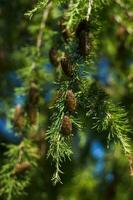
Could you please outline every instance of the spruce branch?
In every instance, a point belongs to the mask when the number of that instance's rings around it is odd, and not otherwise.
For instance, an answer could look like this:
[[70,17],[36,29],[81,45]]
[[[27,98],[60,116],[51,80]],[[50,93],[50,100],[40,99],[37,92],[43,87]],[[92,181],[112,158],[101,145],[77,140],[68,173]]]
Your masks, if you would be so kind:
[[34,7],[33,9],[25,13],[25,16],[27,16],[31,19],[36,13],[40,12],[40,10],[47,8],[48,4],[53,2],[54,3],[58,5],[58,4],[62,4],[67,2],[67,3],[70,1],[66,0],[52,0],[54,1],[48,0],[38,0],[38,2]]
[[[47,139],[49,144],[48,157],[52,157],[52,161],[54,162],[55,166],[55,172],[52,178],[53,181],[56,185],[56,183],[61,181],[60,179],[61,167],[62,162],[68,157],[69,158],[72,152],[71,149],[70,138],[68,137],[64,137],[61,133],[61,127],[63,119],[65,112],[65,104],[66,92],[68,88],[78,88],[78,84],[80,84],[80,79],[81,79],[80,75],[81,65],[85,65],[88,70],[87,65],[91,65],[90,64],[92,60],[92,51],[94,52],[93,48],[91,48],[91,49],[87,58],[88,59],[84,59],[77,53],[77,46],[75,43],[75,39],[72,40],[63,46],[65,50],[66,54],[66,55],[70,55],[68,57],[66,60],[69,64],[69,61],[71,60],[74,67],[73,77],[69,77],[69,81],[67,81],[65,86],[63,81],[60,80],[61,90],[62,95],[60,97],[59,101],[57,101],[53,109],[52,124],[47,132]],[[87,0],[81,1],[82,0],[78,1],[71,1],[70,3],[67,11],[64,18],[65,20],[64,25],[65,23],[66,27],[71,29],[79,23],[79,19],[81,20],[86,18],[88,7]],[[92,9],[92,5],[93,4],[89,5],[89,18]],[[62,67],[65,73],[65,75],[69,75],[66,72],[66,64],[65,67],[63,65]],[[79,126],[79,122],[78,124],[75,119],[73,119],[73,123],[77,126]],[[95,21],[93,22],[92,20],[91,24],[95,23]],[[85,33],[88,34],[88,32]],[[86,45],[88,45],[87,42]]]
[[109,128],[109,134],[117,138],[121,145],[126,155],[127,155],[131,154],[131,150],[130,141],[127,135],[127,134],[131,133],[131,131],[127,117],[127,113],[126,112],[123,108],[118,105],[115,104],[110,100],[106,102],[107,104],[107,110],[108,110],[106,114],[105,121],[103,123],[106,127],[106,124]]
[[[25,194],[24,189],[29,185],[31,180],[32,174],[34,167],[36,167],[38,158],[37,151],[36,147],[33,147],[33,146],[29,140],[25,139],[19,146],[11,145],[6,145],[7,150],[4,154],[5,158],[4,162],[5,162],[3,166],[1,167],[0,172],[0,196],[4,197],[8,200],[11,200],[15,198],[13,197],[18,197],[21,195]],[[16,167],[19,163],[20,167],[23,161],[28,161],[31,165],[31,169],[30,169],[24,173],[26,173],[24,177],[22,175],[22,178],[20,173],[19,177],[15,172],[16,172]]]
[[80,0],[78,1],[71,1],[68,8],[67,12],[65,14],[65,18],[67,19],[66,24],[67,29],[68,29],[72,30],[77,24],[79,21],[79,19],[84,19],[86,17],[87,9],[88,9],[87,5],[88,1],[86,0]]
[[112,138],[115,142],[115,140],[119,141],[126,155],[127,155],[131,154],[131,150],[130,141],[127,135],[131,132],[131,128],[130,128],[128,120],[126,111],[120,105],[115,103],[106,95],[102,89],[98,89],[94,84],[90,89],[89,91],[89,95],[86,100],[87,100],[87,111],[86,115],[88,116],[90,127],[91,125],[92,130],[96,130],[99,132],[108,132],[108,143]]
[[50,1],[48,0],[39,0],[36,6],[31,10],[26,13],[25,12],[25,16],[27,16],[31,19],[35,13],[39,11],[41,9],[45,9]]
[[55,172],[53,175],[52,180],[55,185],[57,182],[61,182],[60,175],[62,172],[60,168],[61,168],[61,164],[68,156],[69,160],[72,153],[70,146],[70,139],[68,136],[67,138],[62,136],[61,131],[61,127],[65,109],[65,101],[66,93],[68,86],[68,82],[64,83],[59,91],[60,96],[57,100],[56,104],[53,109],[52,124],[46,134],[46,139],[48,140],[49,144],[48,157],[52,157],[52,160],[55,164]]
[[[32,92],[33,94],[36,89],[39,97],[40,89],[40,85],[38,86],[35,81],[36,79],[38,83],[37,77],[38,79],[38,74],[39,70],[37,66],[37,63],[40,58],[42,42],[43,42],[43,35],[45,30],[46,22],[47,19],[50,11],[51,10],[52,2],[50,2],[49,4],[48,2],[47,9],[45,6],[42,13],[41,21],[39,26],[39,30],[36,38],[36,42],[34,50],[34,57],[32,63],[30,67],[30,73],[28,73],[28,77],[26,77],[26,78],[28,82],[28,88],[29,86],[28,94],[31,86],[32,85],[33,87],[33,92]],[[29,128],[29,132],[32,132],[34,128],[35,131],[36,133],[39,128],[39,107],[38,102],[35,106],[33,102],[33,105],[32,104],[32,102],[28,102],[28,106],[30,106],[30,105],[32,106],[28,108],[29,110],[33,110],[33,118],[36,114],[36,118],[35,123],[30,124]],[[32,111],[31,112],[31,119],[32,117]],[[32,83],[31,82],[32,79]],[[30,101],[29,99],[28,101]],[[31,53],[32,55],[32,52]],[[34,122],[34,119],[33,120]]]

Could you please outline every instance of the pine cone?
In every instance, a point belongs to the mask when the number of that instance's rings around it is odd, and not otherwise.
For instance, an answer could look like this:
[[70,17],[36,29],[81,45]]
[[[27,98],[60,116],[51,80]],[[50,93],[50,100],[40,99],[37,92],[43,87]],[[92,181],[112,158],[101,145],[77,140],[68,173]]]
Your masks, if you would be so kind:
[[69,57],[65,56],[67,57],[62,58],[61,61],[61,66],[66,76],[71,77],[73,76],[73,66],[71,62]]
[[13,174],[16,175],[18,175],[30,169],[31,168],[31,164],[27,161],[20,163],[16,165],[15,170]]
[[80,55],[83,56],[87,56],[89,52],[90,48],[89,36],[87,32],[86,31],[82,31],[79,36],[79,47],[78,45]]
[[61,130],[62,134],[66,136],[71,134],[72,130],[72,124],[70,118],[68,116],[64,116],[63,119]]
[[24,111],[21,105],[19,103],[16,107],[14,115],[14,119],[13,120],[15,127],[22,129],[24,127],[25,121],[24,115]]
[[72,90],[68,90],[67,92],[66,99],[66,103],[67,107],[70,112],[74,112],[76,108],[77,102],[76,98]]
[[37,107],[33,106],[35,105],[29,104],[28,107],[28,115],[30,123],[31,124],[36,124],[37,120],[37,115],[38,111]]
[[39,98],[39,92],[38,85],[34,82],[36,81],[32,81],[30,86],[29,93],[29,101],[30,103],[35,105],[38,104]]
[[86,20],[82,20],[79,24],[76,31],[76,36],[78,39],[78,44],[79,42],[78,49],[81,56],[85,56],[88,55],[90,48],[89,33],[90,32],[89,27],[89,22]]
[[79,36],[82,31],[89,32],[89,22],[85,19],[81,21],[80,20],[80,24],[79,22],[77,29],[76,30],[76,37],[79,38]]
[[51,48],[49,52],[49,55],[50,61],[54,66],[58,66],[58,57],[57,50],[55,48]]

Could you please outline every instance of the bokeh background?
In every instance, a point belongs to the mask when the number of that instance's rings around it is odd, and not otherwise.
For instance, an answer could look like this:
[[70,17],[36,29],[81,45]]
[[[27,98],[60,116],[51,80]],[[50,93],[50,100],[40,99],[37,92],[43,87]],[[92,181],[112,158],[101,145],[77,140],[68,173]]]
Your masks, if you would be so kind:
[[[30,185],[26,190],[27,196],[18,199],[47,200],[108,200],[132,200],[133,196],[133,181],[129,167],[128,159],[125,156],[118,143],[116,144],[112,143],[108,149],[107,139],[106,135],[93,132],[88,128],[86,131],[83,131],[79,134],[74,135],[72,147],[74,153],[71,161],[66,161],[62,166],[64,174],[61,175],[63,184],[58,184],[54,187],[51,181],[52,169],[50,161],[45,159],[41,161],[34,175]],[[15,105],[19,103],[23,104],[25,100],[24,88],[27,84],[29,75],[28,68],[34,58],[34,47],[36,43],[36,36],[39,29],[39,25],[42,13],[38,13],[30,20],[23,14],[32,8],[38,2],[35,0],[0,0],[0,89],[1,93],[0,98],[0,115],[7,120],[9,124]],[[127,117],[132,128],[133,126],[133,23],[133,5],[132,1],[122,1],[125,7],[121,7],[115,3],[105,7],[101,14],[102,29],[101,33],[99,46],[95,63],[95,70],[91,70],[91,78],[97,81],[111,97],[115,101],[120,101],[128,114]],[[54,83],[57,76],[60,76],[60,70],[55,70],[55,67],[50,63],[49,56],[49,51],[52,45],[59,41],[60,33],[57,22],[62,14],[62,7],[59,6],[52,11],[47,20],[43,38],[42,51],[41,58],[38,63],[40,69],[38,77],[41,87],[41,99],[43,110],[43,119],[47,127],[49,123],[49,116],[52,114],[49,108],[53,103],[55,99],[56,87]],[[12,142],[12,139],[6,138],[1,134],[0,142]],[[3,152],[6,150],[1,146],[0,164],[4,158]],[[132,145],[133,136],[129,135]]]

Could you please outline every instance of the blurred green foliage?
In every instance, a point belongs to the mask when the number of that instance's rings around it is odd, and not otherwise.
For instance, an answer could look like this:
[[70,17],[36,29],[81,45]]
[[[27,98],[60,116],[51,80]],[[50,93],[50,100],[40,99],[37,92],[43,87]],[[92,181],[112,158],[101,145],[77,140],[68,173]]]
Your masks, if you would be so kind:
[[[0,153],[1,170],[0,185],[0,193],[5,195],[0,198],[6,200],[28,199],[37,200],[81,200],[132,200],[133,189],[132,170],[133,161],[128,156],[132,150],[133,108],[133,25],[133,4],[132,0],[95,1],[92,8],[92,12],[90,18],[90,38],[91,47],[89,55],[85,59],[79,56],[77,51],[78,41],[75,36],[76,28],[80,21],[86,17],[88,6],[88,0],[82,0],[65,1],[54,0],[48,9],[49,1],[23,0],[0,0],[0,88],[1,92],[0,101],[0,116],[5,116],[12,122],[15,110],[15,98],[19,96],[28,96],[29,86],[33,80],[37,82],[39,88],[40,96],[38,110],[38,121],[35,126],[30,124],[28,120],[28,114],[24,114],[27,118],[27,124],[24,130],[26,138],[24,145],[26,149],[22,159],[30,161],[34,166],[31,171],[15,179],[10,172],[15,167],[20,146],[11,145],[1,138]],[[72,61],[76,66],[74,78],[71,80],[64,75],[60,65],[57,68],[50,63],[49,54],[51,47],[56,48],[59,59],[60,60],[66,52],[72,57]],[[70,114],[73,124],[73,136],[67,140],[61,137],[59,131],[64,113]],[[67,111],[64,102],[65,96],[61,96],[60,92],[64,93],[70,88],[74,91],[78,102],[76,113],[72,114]],[[47,134],[47,139],[44,143],[44,146],[39,147],[43,153],[39,160],[30,152],[39,143],[39,139],[32,141],[34,134],[38,136],[42,128]],[[42,13],[48,11],[44,24],[40,50],[37,49],[37,39],[42,18]],[[54,163],[58,169],[57,180],[60,173],[62,184],[58,183],[55,187],[51,181],[55,168]],[[100,61],[103,60],[107,62],[102,62],[102,66],[107,65],[110,73],[99,75]],[[70,32],[67,40],[63,38],[61,26],[61,20],[63,20],[63,30]],[[124,148],[127,158],[124,154],[116,140],[120,142]],[[72,150],[73,153],[71,161],[65,156],[70,156]],[[16,77],[21,81],[17,86]],[[47,160],[47,150],[50,157]],[[22,189],[27,195],[23,196]],[[28,101],[26,98],[26,106]],[[2,187],[5,183],[6,187]]]

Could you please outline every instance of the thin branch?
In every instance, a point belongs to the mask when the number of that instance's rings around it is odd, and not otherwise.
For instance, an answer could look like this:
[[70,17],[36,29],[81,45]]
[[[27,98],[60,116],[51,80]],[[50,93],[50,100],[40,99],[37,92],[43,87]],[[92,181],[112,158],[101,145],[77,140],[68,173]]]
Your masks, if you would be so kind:
[[[37,54],[39,55],[40,53],[40,51],[43,39],[43,34],[45,29],[46,23],[46,21],[48,17],[52,4],[52,2],[50,2],[47,7],[47,8],[44,9],[41,22],[40,24],[40,28],[37,36],[36,43]],[[36,62],[34,61],[33,60],[31,67],[32,70],[34,70],[36,66]]]
[[40,28],[37,38],[36,46],[38,51],[40,50],[42,42],[44,30],[45,29],[46,21],[48,17],[48,15],[52,5],[52,2],[50,3],[49,4],[45,10],[44,10],[41,23],[40,26]]
[[92,10],[93,0],[89,0],[88,5],[87,18],[86,16],[87,21],[89,21],[90,15]]

